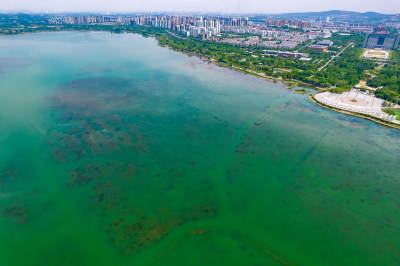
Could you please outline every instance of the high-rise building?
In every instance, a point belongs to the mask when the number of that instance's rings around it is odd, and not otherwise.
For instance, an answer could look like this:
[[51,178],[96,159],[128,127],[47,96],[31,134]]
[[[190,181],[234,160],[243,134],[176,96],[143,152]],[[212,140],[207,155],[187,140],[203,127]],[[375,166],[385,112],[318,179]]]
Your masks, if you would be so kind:
[[216,20],[215,23],[216,33],[217,35],[220,34],[221,28],[221,24],[219,20]]

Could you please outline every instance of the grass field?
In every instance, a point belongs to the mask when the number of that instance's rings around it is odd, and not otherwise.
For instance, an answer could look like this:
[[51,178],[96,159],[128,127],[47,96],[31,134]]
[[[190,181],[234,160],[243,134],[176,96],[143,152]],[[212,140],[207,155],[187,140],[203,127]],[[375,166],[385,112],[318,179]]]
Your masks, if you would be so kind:
[[384,112],[390,115],[396,115],[396,120],[400,120],[400,109],[388,108],[386,108],[382,110],[384,111]]

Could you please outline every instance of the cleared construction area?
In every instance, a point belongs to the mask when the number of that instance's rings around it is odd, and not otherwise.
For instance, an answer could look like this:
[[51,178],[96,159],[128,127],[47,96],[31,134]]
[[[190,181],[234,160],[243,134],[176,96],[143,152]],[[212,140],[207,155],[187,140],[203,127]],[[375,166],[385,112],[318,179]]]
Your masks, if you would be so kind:
[[378,49],[365,49],[363,54],[362,57],[369,59],[375,59],[384,60],[388,60],[390,55],[390,51],[386,50]]

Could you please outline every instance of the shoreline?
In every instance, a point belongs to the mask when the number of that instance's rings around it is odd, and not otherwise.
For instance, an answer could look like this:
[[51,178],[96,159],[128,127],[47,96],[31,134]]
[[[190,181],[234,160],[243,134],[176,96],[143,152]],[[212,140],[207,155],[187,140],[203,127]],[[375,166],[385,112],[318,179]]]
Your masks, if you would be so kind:
[[341,109],[327,105],[315,99],[314,95],[309,95],[308,97],[311,101],[320,106],[326,109],[340,113],[357,117],[372,121],[381,125],[391,128],[400,129],[400,125],[398,124],[392,123],[383,119],[378,118],[370,115],[361,113],[353,112]]
[[207,58],[209,62],[214,63],[219,66],[225,67],[234,70],[241,72],[245,74],[249,74],[265,79],[275,82],[280,82],[284,84],[285,84],[288,89],[292,89],[297,86],[301,85],[320,91],[325,91],[329,89],[327,88],[322,88],[303,81],[293,79],[289,80],[285,80],[281,78],[277,78],[270,76],[264,75],[261,73],[254,71],[250,69],[242,68],[237,66],[231,65],[229,65],[225,63],[214,61],[213,58],[209,58],[208,56],[194,52],[190,52],[182,50],[176,49],[168,45],[162,45],[158,44],[162,47],[166,47],[174,51],[189,55],[193,55],[199,57],[200,59],[205,58]]
[[[321,92],[330,90],[327,88],[321,88],[305,82],[296,80],[284,80],[282,79],[264,75],[254,72],[249,69],[242,68],[215,61],[202,54],[192,53],[176,49],[167,45],[163,45],[162,47],[167,47],[172,50],[183,53],[188,54],[194,55],[201,58],[202,57],[208,58],[209,62],[214,63],[219,66],[228,68],[246,74],[248,74],[271,81],[276,82],[280,82],[284,84],[286,88],[290,89],[295,93],[303,95],[310,92],[304,93],[297,92],[293,89],[299,85],[303,85]],[[307,96],[312,102],[319,106],[332,111],[365,119],[379,124],[386,127],[391,128],[400,129],[400,125],[366,114],[354,112],[349,111],[329,106],[315,99],[314,94]]]

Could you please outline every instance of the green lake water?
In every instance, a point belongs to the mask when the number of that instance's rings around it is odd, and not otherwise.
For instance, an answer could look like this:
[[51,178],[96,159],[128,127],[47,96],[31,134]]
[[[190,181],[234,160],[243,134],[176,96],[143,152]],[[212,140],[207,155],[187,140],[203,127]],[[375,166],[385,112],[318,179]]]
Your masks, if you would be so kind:
[[101,32],[63,32],[20,35],[0,38],[0,265],[278,265],[285,264],[308,265],[400,265],[400,131],[383,127],[372,122],[322,109],[303,96],[292,92],[283,85],[240,73],[158,46],[156,39],[130,34],[113,34]]

